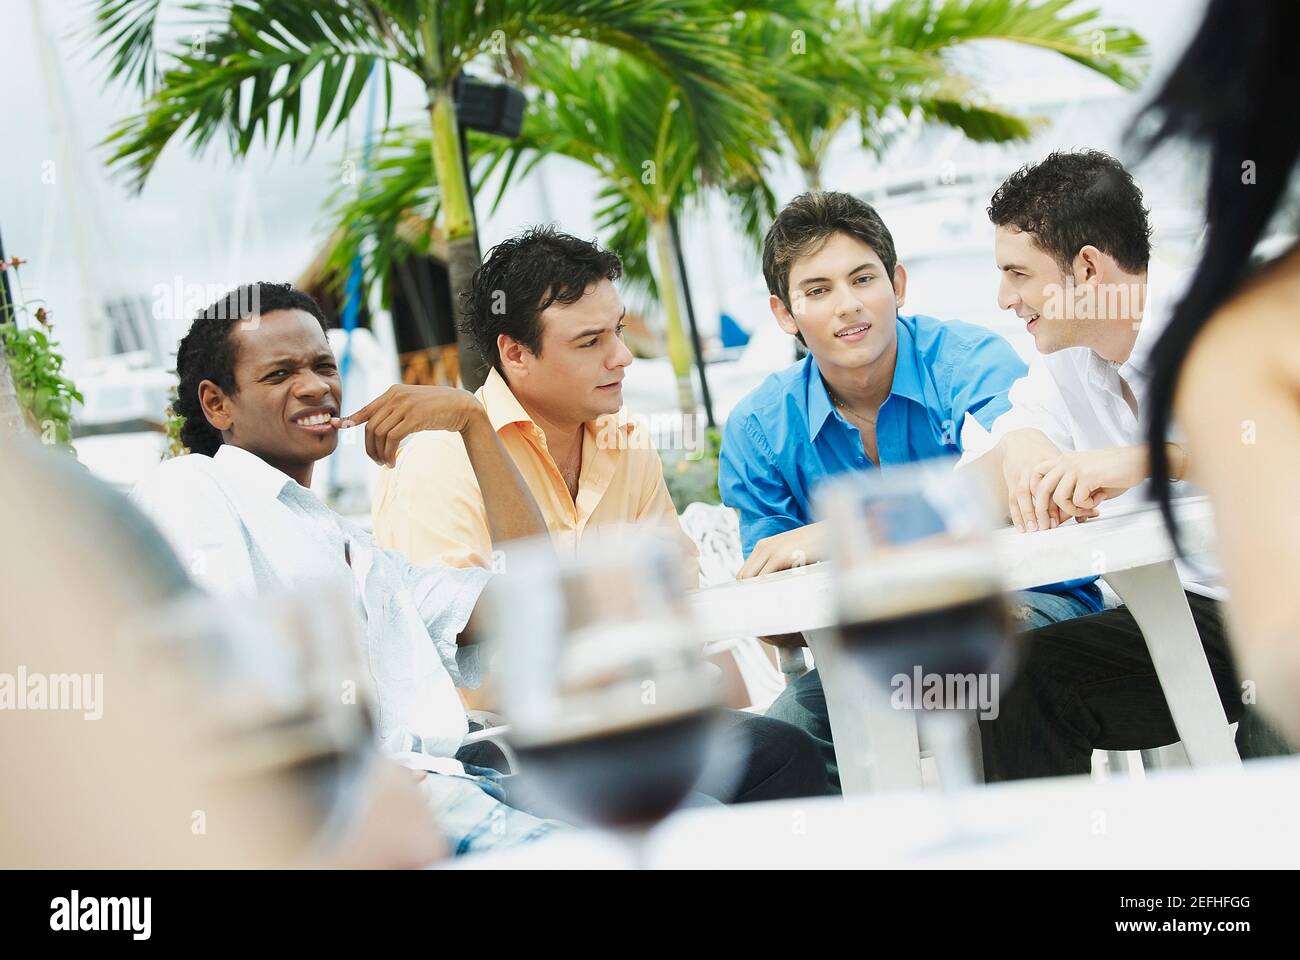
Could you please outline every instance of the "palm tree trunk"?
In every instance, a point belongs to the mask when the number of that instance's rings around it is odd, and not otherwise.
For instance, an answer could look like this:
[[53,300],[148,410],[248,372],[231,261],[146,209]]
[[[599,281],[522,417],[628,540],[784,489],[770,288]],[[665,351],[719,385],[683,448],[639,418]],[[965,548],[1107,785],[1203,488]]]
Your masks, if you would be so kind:
[[655,249],[658,268],[657,283],[665,317],[665,331],[669,358],[676,378],[679,408],[683,415],[694,417],[696,413],[696,405],[691,377],[691,352],[682,324],[681,304],[674,272],[674,265],[668,220],[665,216],[651,218],[650,227]]
[[460,321],[474,272],[480,264],[472,203],[460,151],[459,129],[451,90],[445,87],[438,90],[430,106],[433,163],[441,193],[441,209],[444,234],[447,242],[447,265],[453,313],[456,323],[461,382],[466,389],[476,391],[486,378],[488,364],[462,330]]
[[801,167],[805,180],[807,190],[817,192],[822,190],[821,176],[819,167],[815,162]]

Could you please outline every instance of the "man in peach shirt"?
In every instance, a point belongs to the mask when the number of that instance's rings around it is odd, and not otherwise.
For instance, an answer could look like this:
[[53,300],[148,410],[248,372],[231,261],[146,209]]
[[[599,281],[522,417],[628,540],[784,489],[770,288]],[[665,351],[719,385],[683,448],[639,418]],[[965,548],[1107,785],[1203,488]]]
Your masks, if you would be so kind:
[[[495,361],[487,379],[476,395],[540,507],[559,552],[571,556],[585,531],[603,526],[654,522],[680,543],[691,589],[698,584],[698,550],[682,529],[663,478],[662,462],[646,431],[622,411],[622,379],[633,356],[621,338],[625,309],[611,280],[622,270],[616,256],[577,239],[536,231],[502,243],[477,277],[469,307],[475,343]],[[483,497],[459,435],[430,430],[413,435],[401,446],[396,469],[383,471],[372,506],[375,534],[382,546],[402,551],[415,563],[490,567],[492,549]],[[530,320],[493,308],[508,297],[540,298]],[[514,290],[521,283],[540,288],[567,269],[574,280],[568,288]],[[599,276],[598,282],[580,286],[590,272]]]
[[[474,277],[465,322],[477,347],[494,367],[476,395],[535,498],[561,555],[572,555],[585,532],[598,527],[648,523],[659,525],[680,544],[691,588],[698,583],[698,552],[681,527],[665,484],[659,454],[646,435],[622,410],[622,381],[633,356],[621,339],[625,309],[614,283],[622,274],[617,255],[551,228],[533,228],[494,247]],[[459,435],[427,432],[413,435],[402,445],[394,469],[384,470],[372,504],[375,538],[383,547],[400,550],[416,563],[492,566],[492,552],[483,498]],[[823,794],[828,788],[813,740],[792,725],[735,710],[728,713],[738,746],[750,759],[738,787],[700,790],[733,802]]]

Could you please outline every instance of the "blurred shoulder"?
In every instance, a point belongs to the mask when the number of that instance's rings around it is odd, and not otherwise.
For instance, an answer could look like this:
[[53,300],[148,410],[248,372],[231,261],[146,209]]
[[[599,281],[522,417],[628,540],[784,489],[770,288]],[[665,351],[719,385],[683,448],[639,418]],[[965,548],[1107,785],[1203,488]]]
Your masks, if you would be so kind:
[[1192,343],[1183,372],[1184,376],[1196,371],[1207,377],[1220,379],[1250,370],[1270,370],[1292,384],[1300,383],[1300,243],[1254,275],[1213,314]]

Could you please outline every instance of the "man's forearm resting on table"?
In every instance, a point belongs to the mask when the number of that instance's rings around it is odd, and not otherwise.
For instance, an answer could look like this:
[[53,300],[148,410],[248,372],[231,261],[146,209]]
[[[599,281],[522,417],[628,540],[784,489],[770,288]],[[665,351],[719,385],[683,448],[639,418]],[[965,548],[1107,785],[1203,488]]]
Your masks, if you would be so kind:
[[494,545],[508,541],[542,535],[547,532],[545,521],[530,491],[487,417],[484,413],[475,417],[462,435],[467,453],[482,494],[490,536]]

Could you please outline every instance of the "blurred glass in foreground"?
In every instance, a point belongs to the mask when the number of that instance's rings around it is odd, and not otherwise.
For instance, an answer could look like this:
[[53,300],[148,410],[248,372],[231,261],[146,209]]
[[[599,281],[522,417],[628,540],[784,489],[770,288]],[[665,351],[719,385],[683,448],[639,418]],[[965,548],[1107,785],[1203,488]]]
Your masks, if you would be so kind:
[[865,689],[888,695],[893,708],[915,710],[924,740],[932,745],[945,787],[972,782],[971,753],[961,743],[976,714],[996,715],[998,700],[1010,679],[1012,636],[1001,569],[990,537],[997,518],[996,500],[981,478],[970,471],[954,472],[954,461],[946,458],[838,478],[822,487],[817,506],[820,519],[827,521],[830,556],[833,562],[838,627],[833,633],[846,661],[853,664]]
[[715,755],[716,712],[720,694],[717,673],[703,660],[701,644],[684,605],[680,561],[672,543],[650,531],[621,530],[616,533],[588,533],[574,559],[558,560],[548,538],[511,548],[505,572],[485,592],[488,635],[501,681],[502,707],[512,727],[509,738],[520,760],[520,775],[573,822],[618,829],[643,830],[668,815],[690,794]]

